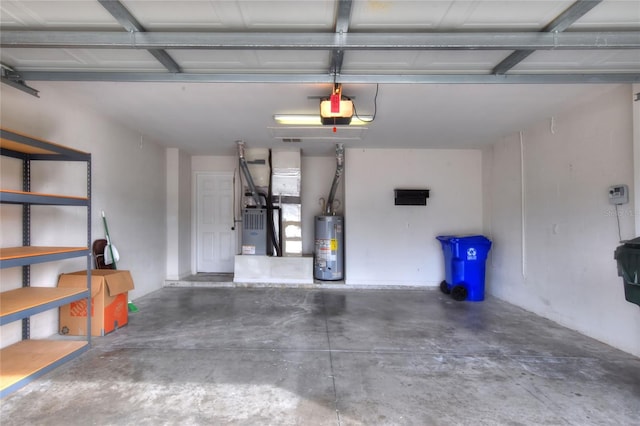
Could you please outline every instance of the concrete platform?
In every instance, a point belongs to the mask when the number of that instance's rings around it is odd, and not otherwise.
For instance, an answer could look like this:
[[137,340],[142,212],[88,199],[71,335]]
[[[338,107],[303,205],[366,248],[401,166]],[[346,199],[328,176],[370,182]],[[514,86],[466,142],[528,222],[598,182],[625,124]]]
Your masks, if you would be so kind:
[[[231,287],[248,288],[287,288],[312,289],[398,289],[398,285],[346,285],[343,280],[331,281],[326,281],[313,279],[311,283],[305,278],[304,282],[300,282],[293,280],[287,283],[279,282],[265,282],[261,280],[254,282],[241,282],[236,280],[233,273],[198,273],[178,280],[165,280],[163,287],[200,288],[227,288]],[[407,285],[402,288],[409,289],[425,289],[425,286],[417,286]]]
[[228,425],[633,425],[640,419],[640,359],[491,297],[481,303],[455,302],[436,290],[339,290],[276,288],[165,288],[135,301],[140,311],[130,315],[129,325],[108,336],[93,339],[93,349],[0,401],[1,425]]
[[280,283],[287,284],[291,283],[300,284],[313,284],[313,258],[309,256],[295,257],[258,256],[246,255],[236,255],[234,263],[234,282],[243,283]]

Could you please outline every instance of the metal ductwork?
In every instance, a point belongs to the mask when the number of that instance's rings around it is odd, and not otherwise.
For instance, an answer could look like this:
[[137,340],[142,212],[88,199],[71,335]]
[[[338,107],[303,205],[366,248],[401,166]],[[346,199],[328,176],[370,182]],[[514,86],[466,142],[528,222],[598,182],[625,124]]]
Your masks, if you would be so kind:
[[246,180],[252,197],[255,203],[256,207],[260,207],[262,205],[262,201],[261,201],[251,174],[248,169],[247,162],[245,156],[245,146],[243,141],[236,141],[238,149],[238,152],[240,168],[241,169]]

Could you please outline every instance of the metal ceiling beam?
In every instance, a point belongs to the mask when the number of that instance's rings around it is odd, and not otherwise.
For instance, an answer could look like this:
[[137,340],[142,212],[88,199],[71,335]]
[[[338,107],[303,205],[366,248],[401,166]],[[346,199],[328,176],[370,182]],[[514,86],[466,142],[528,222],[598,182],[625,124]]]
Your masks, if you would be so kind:
[[[120,1],[116,0],[97,0],[127,31],[132,33],[137,32],[146,32],[146,30],[139,22],[126,8]],[[168,71],[175,73],[181,72],[181,68],[171,57],[168,53],[161,49],[148,49],[149,53],[153,55]]]
[[[640,83],[640,73],[603,73],[593,74],[585,73],[583,74],[512,74],[504,75],[482,74],[382,74],[378,75],[364,74],[341,74],[340,83],[354,84],[365,83],[412,84],[601,84],[624,83]],[[210,83],[333,83],[333,76],[326,74],[229,74],[195,73],[129,72],[56,72],[22,71],[21,76],[30,81],[98,81],[121,82],[187,82]]]
[[[541,30],[541,32],[557,33],[565,31],[571,25],[580,18],[599,4],[603,0],[578,0],[550,23]],[[517,50],[506,58],[495,67],[492,72],[495,74],[504,74],[533,53],[536,50]]]
[[129,32],[146,32],[146,30],[119,0],[97,0],[118,22],[122,26]]
[[0,81],[5,84],[36,97],[39,97],[39,91],[27,85],[21,75],[13,69],[0,63]]
[[0,78],[1,82],[17,89],[24,92],[36,97],[39,97],[39,91],[27,85],[23,82],[12,79],[3,75]]
[[144,49],[241,49],[264,50],[274,49],[305,50],[313,49],[318,50],[387,50],[391,49],[420,50],[549,50],[555,49],[570,50],[597,49],[640,49],[640,31],[547,33],[531,32],[438,33],[348,33],[344,34],[322,33],[258,33],[160,32],[134,33],[70,31],[25,31],[3,30],[0,34],[0,46],[4,48],[52,48],[71,49],[75,48]]
[[[352,0],[338,0],[335,29],[335,33],[339,35],[345,34],[348,32],[351,16],[352,4]],[[339,75],[341,72],[344,56],[344,49],[333,49],[330,68],[330,72],[335,76]]]
[[545,32],[563,32],[579,19],[604,0],[578,0],[545,27],[542,31]]

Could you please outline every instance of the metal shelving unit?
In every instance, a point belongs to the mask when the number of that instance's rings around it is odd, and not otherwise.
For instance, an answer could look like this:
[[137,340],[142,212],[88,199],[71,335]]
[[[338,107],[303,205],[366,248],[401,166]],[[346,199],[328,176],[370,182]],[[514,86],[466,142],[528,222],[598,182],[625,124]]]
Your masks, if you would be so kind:
[[[0,326],[22,320],[22,341],[0,350],[0,398],[5,396],[56,367],[74,358],[89,349],[91,342],[90,332],[84,340],[61,339],[30,340],[30,316],[82,300],[86,300],[87,312],[91,311],[90,285],[91,281],[91,154],[20,134],[10,130],[0,129],[0,155],[22,160],[23,168],[23,191],[0,190],[0,203],[22,205],[22,246],[0,248],[0,269],[16,267],[22,267],[22,287],[0,293]],[[68,206],[85,207],[87,212],[87,246],[75,247],[47,247],[31,246],[31,205]],[[32,161],[75,161],[86,162],[87,197],[81,197],[31,192],[31,165]],[[87,287],[80,289],[32,286],[30,265],[45,262],[51,262],[78,257],[87,257]],[[91,317],[87,314],[87,330],[91,330]]]

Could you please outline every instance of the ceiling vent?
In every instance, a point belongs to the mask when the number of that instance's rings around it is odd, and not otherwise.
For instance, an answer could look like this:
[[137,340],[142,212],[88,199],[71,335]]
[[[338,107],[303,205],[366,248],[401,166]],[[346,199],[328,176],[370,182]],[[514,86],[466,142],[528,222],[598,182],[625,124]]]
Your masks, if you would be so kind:
[[292,143],[295,139],[304,140],[362,140],[366,134],[368,127],[354,127],[350,126],[346,127],[338,127],[335,132],[330,126],[312,126],[308,127],[300,126],[293,126],[289,127],[269,127],[268,129],[273,139],[287,139]]
[[302,141],[302,139],[300,138],[282,138],[282,141],[286,143],[301,143]]

